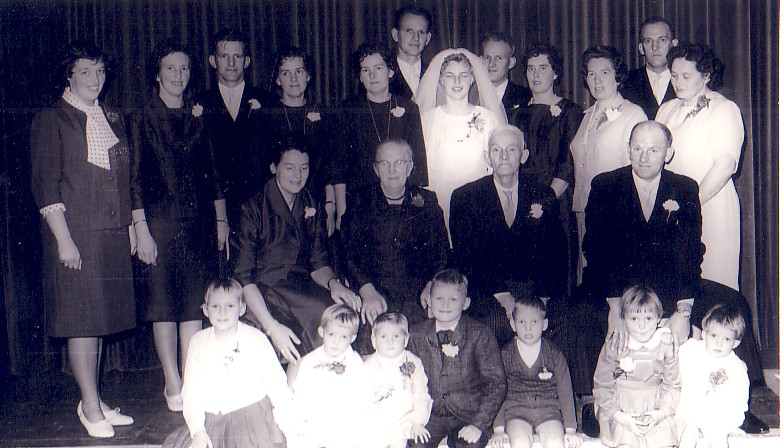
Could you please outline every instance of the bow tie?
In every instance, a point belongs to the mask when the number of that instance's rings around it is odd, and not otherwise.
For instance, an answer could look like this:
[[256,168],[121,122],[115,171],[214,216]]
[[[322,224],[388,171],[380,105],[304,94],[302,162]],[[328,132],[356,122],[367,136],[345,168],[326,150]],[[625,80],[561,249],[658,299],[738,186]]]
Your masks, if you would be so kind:
[[443,330],[437,332],[437,338],[440,345],[450,344],[455,343],[455,336],[453,330]]

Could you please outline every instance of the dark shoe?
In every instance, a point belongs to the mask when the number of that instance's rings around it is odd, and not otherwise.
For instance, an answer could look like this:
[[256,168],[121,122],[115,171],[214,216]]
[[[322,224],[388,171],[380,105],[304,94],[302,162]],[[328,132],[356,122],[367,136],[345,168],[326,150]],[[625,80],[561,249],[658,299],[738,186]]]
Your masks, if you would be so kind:
[[593,438],[598,438],[600,434],[599,423],[596,417],[594,409],[594,403],[588,403],[583,405],[581,413],[581,424],[582,432],[586,435]]
[[745,412],[745,419],[743,423],[740,428],[748,434],[756,435],[769,433],[770,429],[768,425],[749,411]]

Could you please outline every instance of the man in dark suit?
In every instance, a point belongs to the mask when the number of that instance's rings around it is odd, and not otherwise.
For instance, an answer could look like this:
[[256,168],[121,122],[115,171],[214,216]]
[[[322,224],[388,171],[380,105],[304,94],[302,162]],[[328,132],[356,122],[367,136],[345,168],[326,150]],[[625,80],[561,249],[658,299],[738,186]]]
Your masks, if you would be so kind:
[[701,240],[702,219],[697,183],[690,178],[662,169],[673,158],[672,135],[665,125],[648,120],[633,127],[629,144],[630,166],[598,175],[594,178],[586,209],[586,234],[584,245],[587,264],[585,271],[585,285],[597,300],[606,300],[610,309],[608,317],[609,333],[620,331],[624,327],[618,309],[621,295],[628,286],[643,285],[655,291],[663,303],[664,317],[669,317],[668,325],[680,342],[689,336],[690,318],[698,291],[700,282],[700,267],[704,250]]
[[509,72],[516,66],[515,45],[509,36],[501,33],[495,33],[485,37],[482,43],[482,55],[491,80],[505,109],[508,119],[513,111],[526,105],[532,97],[532,91],[528,88],[511,82],[509,78]]
[[673,38],[672,28],[669,22],[662,17],[654,16],[645,20],[641,26],[638,47],[639,53],[644,56],[645,62],[644,66],[630,72],[626,81],[620,90],[623,97],[643,108],[649,119],[654,119],[660,105],[669,100],[677,97],[670,81],[670,71],[667,65],[667,60],[666,56],[670,48],[677,45],[678,40]]
[[[688,177],[675,174],[662,168],[673,158],[672,135],[666,126],[654,121],[638,123],[632,130],[629,146],[631,166],[600,174],[594,178],[586,209],[585,257],[587,261],[584,285],[595,300],[606,300],[609,306],[607,335],[622,333],[623,323],[619,313],[620,296],[625,288],[634,285],[645,285],[655,291],[663,304],[664,315],[677,343],[685,341],[693,327],[698,328],[703,317],[713,305],[721,302],[743,309],[742,297],[717,291],[717,285],[699,278],[704,248],[701,239],[702,218],[697,183]],[[749,371],[759,376],[759,354],[753,337],[747,337],[735,351],[749,367]],[[748,411],[742,428],[750,434],[768,431],[766,424]]]
[[494,173],[454,190],[451,200],[452,208],[449,222],[454,252],[453,264],[468,276],[471,296],[474,304],[466,313],[491,327],[502,345],[513,337],[506,313],[513,305],[513,296],[523,292],[540,297],[563,297],[566,269],[565,236],[558,220],[558,212],[554,192],[550,187],[539,183],[533,178],[520,173],[521,164],[527,160],[528,155],[522,132],[512,125],[501,125],[490,135],[487,159]]
[[395,25],[391,32],[392,37],[396,44],[396,67],[394,67],[395,76],[390,81],[390,92],[410,100],[416,93],[420,79],[427,67],[423,62],[421,57],[425,47],[429,44],[431,38],[432,14],[424,8],[409,5],[398,9],[395,14]]
[[251,59],[246,53],[248,46],[247,36],[234,29],[224,28],[214,36],[212,44],[213,53],[209,57],[209,64],[216,70],[217,80],[216,84],[199,98],[199,102],[203,107],[209,137],[215,150],[216,169],[227,204],[228,217],[230,228],[234,231],[239,229],[240,206],[256,192],[261,190],[269,175],[269,160],[261,152],[261,136],[255,134],[255,130],[259,128],[256,118],[260,108],[271,100],[269,93],[245,83],[244,70],[250,65]]

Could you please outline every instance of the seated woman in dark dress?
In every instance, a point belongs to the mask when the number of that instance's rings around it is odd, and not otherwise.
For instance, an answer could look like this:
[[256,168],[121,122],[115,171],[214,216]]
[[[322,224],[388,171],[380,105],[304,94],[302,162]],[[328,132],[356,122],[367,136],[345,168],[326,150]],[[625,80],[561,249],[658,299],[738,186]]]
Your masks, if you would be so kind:
[[[445,267],[448,248],[447,234],[442,212],[434,192],[407,183],[414,165],[412,148],[404,141],[393,140],[378,145],[375,154],[374,171],[380,182],[353,196],[344,221],[344,234],[346,238],[347,274],[350,284],[358,288],[363,303],[361,316],[364,322],[372,323],[381,312],[390,311],[403,313],[411,324],[421,321],[427,317],[419,301],[420,292],[434,274]],[[359,349],[368,348],[362,344],[368,342],[361,332]]]
[[304,354],[319,346],[321,339],[317,331],[323,310],[333,303],[346,303],[357,311],[361,309],[361,298],[341,283],[329,265],[324,222],[319,204],[305,187],[309,173],[310,148],[302,134],[293,134],[276,145],[277,159],[269,165],[274,177],[267,182],[263,190],[242,207],[241,224],[238,243],[239,253],[234,273],[242,285],[247,303],[252,315],[276,348],[287,361],[296,362]]

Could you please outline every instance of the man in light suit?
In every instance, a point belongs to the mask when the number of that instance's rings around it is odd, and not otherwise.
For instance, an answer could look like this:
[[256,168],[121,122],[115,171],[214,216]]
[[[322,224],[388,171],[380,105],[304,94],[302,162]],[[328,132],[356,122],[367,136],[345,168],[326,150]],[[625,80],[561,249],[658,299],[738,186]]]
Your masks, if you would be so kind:
[[432,37],[432,14],[426,9],[415,6],[404,6],[396,11],[394,28],[390,31],[396,46],[396,63],[394,69],[395,75],[390,82],[390,92],[405,98],[410,99],[416,94],[420,79],[428,66],[422,61],[422,54]]
[[453,264],[468,277],[472,306],[466,313],[491,327],[500,343],[508,342],[513,336],[507,317],[507,312],[513,304],[513,296],[523,293],[541,297],[560,298],[564,295],[566,268],[565,236],[558,220],[558,210],[553,189],[519,172],[528,157],[522,132],[512,125],[501,125],[492,132],[489,139],[487,159],[494,173],[456,189],[451,196],[452,211],[449,222],[454,250]]
[[678,44],[678,40],[673,38],[672,28],[669,22],[662,17],[654,16],[645,20],[641,26],[638,47],[639,53],[644,56],[646,62],[644,66],[630,72],[626,81],[621,89],[621,93],[623,97],[643,108],[649,119],[654,119],[660,105],[669,100],[677,97],[670,81],[670,71],[667,65],[667,54],[670,48]]
[[510,37],[501,33],[494,33],[485,37],[482,43],[482,55],[491,80],[504,107],[509,121],[513,111],[526,105],[532,97],[532,93],[529,88],[513,83],[509,78],[509,73],[516,65],[515,46]]

